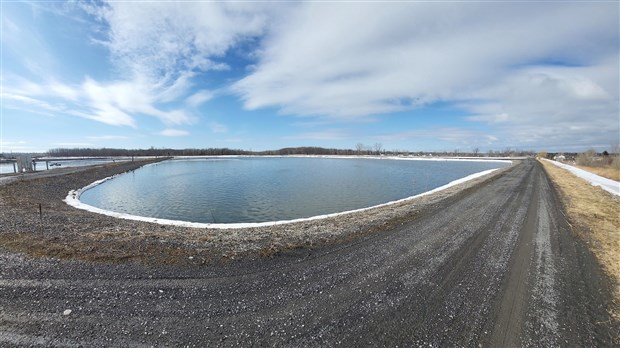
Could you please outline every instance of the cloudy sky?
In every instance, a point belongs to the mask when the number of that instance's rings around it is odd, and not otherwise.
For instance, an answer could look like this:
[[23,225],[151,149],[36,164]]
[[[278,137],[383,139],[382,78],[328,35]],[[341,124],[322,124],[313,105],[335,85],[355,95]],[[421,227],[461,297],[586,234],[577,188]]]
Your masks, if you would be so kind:
[[182,2],[97,1],[91,2],[1,2],[2,113],[1,152],[40,151],[58,147],[173,148],[223,147],[259,150],[296,146],[354,148],[356,143],[380,143],[388,150],[434,151],[511,148],[556,151],[606,150],[619,139],[619,5],[617,1],[581,2],[266,2]]

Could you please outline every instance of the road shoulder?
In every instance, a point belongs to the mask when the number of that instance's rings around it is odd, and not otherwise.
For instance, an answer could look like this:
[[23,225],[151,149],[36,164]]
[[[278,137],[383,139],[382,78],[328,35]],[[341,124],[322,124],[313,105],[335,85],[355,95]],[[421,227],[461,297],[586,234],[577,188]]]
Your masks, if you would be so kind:
[[[609,311],[616,324],[610,323],[610,327],[614,324],[617,329],[620,318],[620,252],[620,217],[618,213],[620,206],[620,197],[611,194],[551,164],[541,161],[544,169],[559,194],[559,198],[566,213],[566,218],[572,231],[587,247],[595,256],[609,279],[610,286],[613,292],[613,302]],[[619,339],[617,332],[615,340]]]

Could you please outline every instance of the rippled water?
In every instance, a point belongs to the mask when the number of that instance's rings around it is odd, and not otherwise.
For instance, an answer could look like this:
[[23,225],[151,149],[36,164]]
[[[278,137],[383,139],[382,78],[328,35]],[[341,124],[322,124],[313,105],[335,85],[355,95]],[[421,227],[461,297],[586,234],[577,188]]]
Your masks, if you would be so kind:
[[84,203],[108,210],[135,215],[195,222],[218,223],[259,222],[300,218],[345,211],[376,205],[422,193],[468,175],[489,169],[504,167],[509,164],[494,162],[430,161],[346,158],[286,158],[246,158],[173,160],[142,168],[115,178],[84,192],[80,198]]

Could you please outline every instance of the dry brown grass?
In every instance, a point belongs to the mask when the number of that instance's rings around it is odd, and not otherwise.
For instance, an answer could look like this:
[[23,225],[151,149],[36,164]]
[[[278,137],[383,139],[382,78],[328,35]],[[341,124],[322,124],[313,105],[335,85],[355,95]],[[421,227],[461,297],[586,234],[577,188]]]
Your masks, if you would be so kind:
[[541,161],[547,173],[554,183],[560,190],[562,201],[575,232],[584,239],[603,267],[604,271],[611,277],[614,283],[615,308],[612,309],[612,314],[616,319],[620,318],[620,197],[614,196],[598,187],[593,186],[584,180],[563,169],[551,164]]
[[606,167],[599,167],[583,166],[577,165],[576,167],[606,178],[617,181],[620,181],[620,168]]

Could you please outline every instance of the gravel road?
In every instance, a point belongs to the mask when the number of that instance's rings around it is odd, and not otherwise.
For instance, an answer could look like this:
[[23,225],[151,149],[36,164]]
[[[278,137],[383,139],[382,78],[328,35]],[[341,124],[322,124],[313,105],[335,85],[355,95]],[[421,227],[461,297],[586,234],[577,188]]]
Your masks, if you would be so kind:
[[556,193],[540,165],[532,160],[527,160],[492,180],[434,203],[418,212],[415,219],[388,231],[366,234],[355,240],[314,249],[297,249],[268,258],[215,264],[207,267],[142,265],[137,263],[111,264],[37,258],[0,250],[0,346],[113,346],[134,347],[167,346],[481,346],[613,346],[612,336],[617,334],[617,323],[611,321],[606,311],[610,300],[609,284],[587,247],[574,236],[562,213]]

